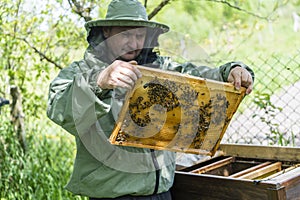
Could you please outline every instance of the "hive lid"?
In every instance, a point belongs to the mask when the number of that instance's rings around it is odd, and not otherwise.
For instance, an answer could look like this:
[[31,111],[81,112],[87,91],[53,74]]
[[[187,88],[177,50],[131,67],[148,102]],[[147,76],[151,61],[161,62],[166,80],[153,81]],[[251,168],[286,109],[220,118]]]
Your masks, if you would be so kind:
[[112,144],[160,150],[166,150],[189,153],[208,155],[213,156],[216,151],[233,115],[236,111],[245,94],[245,87],[240,90],[236,90],[232,84],[205,79],[183,74],[140,66],[137,66],[143,75],[142,78],[138,79],[134,88],[127,93],[121,112],[112,134],[109,139]]

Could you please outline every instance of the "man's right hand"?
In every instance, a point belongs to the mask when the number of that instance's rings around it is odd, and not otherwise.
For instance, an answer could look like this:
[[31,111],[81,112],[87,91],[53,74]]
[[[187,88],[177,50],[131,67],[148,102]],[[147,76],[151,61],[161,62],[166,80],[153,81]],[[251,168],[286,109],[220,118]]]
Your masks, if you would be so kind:
[[117,87],[125,88],[128,89],[132,89],[137,79],[142,77],[141,73],[135,65],[137,65],[136,61],[125,62],[125,61],[116,60],[110,65],[101,72],[98,76],[97,82],[98,86],[102,89],[113,89]]

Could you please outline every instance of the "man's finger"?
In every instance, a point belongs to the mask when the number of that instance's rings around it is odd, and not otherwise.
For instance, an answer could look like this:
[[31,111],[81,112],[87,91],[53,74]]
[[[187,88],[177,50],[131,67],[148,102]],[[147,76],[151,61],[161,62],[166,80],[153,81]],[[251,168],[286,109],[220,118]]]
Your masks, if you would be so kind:
[[133,65],[137,65],[138,63],[134,60],[128,62]]
[[253,84],[251,84],[247,87],[246,92],[247,95],[251,93],[253,89]]
[[232,74],[232,79],[233,79],[232,81],[234,85],[234,86],[238,91],[241,87],[242,77],[242,71],[235,69],[237,70],[232,71],[231,76]]
[[130,62],[126,62],[122,63],[122,66],[127,68],[134,72],[137,78],[141,78],[142,76],[141,72],[140,72],[136,66],[138,63],[135,61],[128,61]]

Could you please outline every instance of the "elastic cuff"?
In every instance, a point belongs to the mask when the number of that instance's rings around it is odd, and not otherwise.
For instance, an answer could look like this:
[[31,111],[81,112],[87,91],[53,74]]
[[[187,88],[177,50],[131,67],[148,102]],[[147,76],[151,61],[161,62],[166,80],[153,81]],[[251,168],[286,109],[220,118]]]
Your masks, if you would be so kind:
[[241,62],[232,62],[225,64],[230,66],[226,66],[222,74],[225,81],[229,80],[228,79],[229,74],[232,69],[236,67],[241,67],[245,69],[250,72],[250,73],[252,76],[253,82],[254,80],[254,73],[248,66]]

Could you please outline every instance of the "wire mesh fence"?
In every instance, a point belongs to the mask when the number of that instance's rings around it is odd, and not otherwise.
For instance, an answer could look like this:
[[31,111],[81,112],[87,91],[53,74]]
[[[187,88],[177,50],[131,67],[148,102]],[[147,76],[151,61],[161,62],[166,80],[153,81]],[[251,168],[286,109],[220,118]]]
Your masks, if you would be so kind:
[[249,66],[254,66],[256,76],[255,81],[254,91],[251,95],[247,96],[232,120],[223,138],[223,143],[239,143],[246,144],[269,145],[292,146],[300,146],[300,49],[292,55],[288,56],[279,56],[275,55],[268,57],[259,56],[254,58],[248,58],[246,61]]

